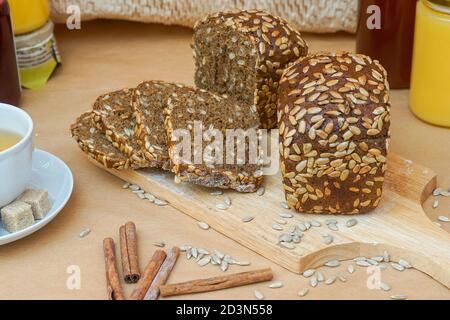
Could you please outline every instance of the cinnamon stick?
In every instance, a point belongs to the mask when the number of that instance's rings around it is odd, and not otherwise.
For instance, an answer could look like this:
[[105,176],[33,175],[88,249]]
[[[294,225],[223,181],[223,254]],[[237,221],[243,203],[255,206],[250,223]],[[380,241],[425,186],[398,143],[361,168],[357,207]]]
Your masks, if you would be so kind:
[[109,300],[125,300],[125,298],[122,287],[120,281],[117,268],[116,266],[115,247],[113,239],[109,238],[105,238],[103,241],[103,246],[105,262],[106,278],[108,297]]
[[160,292],[159,287],[165,284],[170,275],[170,274],[173,269],[178,258],[181,250],[177,247],[173,247],[169,252],[164,262],[158,272],[151,285],[144,298],[144,300],[157,300],[159,296]]
[[138,261],[137,241],[136,228],[135,224],[132,222],[128,222],[124,225],[119,228],[121,256],[123,274],[125,282],[130,283],[136,283],[140,278],[140,271]]
[[256,283],[272,280],[273,274],[271,268],[261,269],[252,271],[233,274],[224,276],[214,277],[206,279],[195,280],[181,283],[165,285],[160,286],[160,294],[164,297],[194,293],[206,292],[241,286]]
[[156,250],[151,259],[145,269],[140,279],[137,284],[136,289],[132,293],[130,299],[133,300],[142,300],[152,283],[155,277],[164,261],[166,257],[166,253],[162,250]]

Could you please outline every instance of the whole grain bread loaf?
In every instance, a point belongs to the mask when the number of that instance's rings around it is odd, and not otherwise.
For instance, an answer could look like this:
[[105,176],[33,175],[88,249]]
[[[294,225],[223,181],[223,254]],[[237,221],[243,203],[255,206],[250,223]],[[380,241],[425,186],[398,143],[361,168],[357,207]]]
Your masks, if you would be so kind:
[[93,121],[97,128],[105,134],[108,140],[110,140],[113,146],[128,156],[136,166],[144,168],[150,165],[144,156],[135,134],[136,130],[136,120],[134,116],[132,104],[132,98],[133,90],[127,89],[123,89],[102,95],[97,98],[93,106]]
[[384,177],[389,140],[390,113],[389,86],[385,69],[376,61],[367,56],[348,53],[318,53],[299,60],[285,71],[280,82],[279,95],[278,116],[280,140],[280,156],[283,185],[288,206],[300,212],[311,213],[323,213],[356,214],[373,210],[380,202]]
[[274,128],[277,124],[276,112],[277,108],[277,92],[280,78],[284,69],[298,58],[307,55],[308,48],[300,33],[293,28],[285,21],[280,18],[261,11],[238,11],[212,14],[197,23],[194,28],[193,49],[196,70],[195,75],[195,84],[200,88],[237,98],[247,105],[251,106],[256,105],[262,128]]
[[105,134],[96,127],[93,122],[93,112],[87,112],[82,114],[70,128],[72,136],[77,142],[82,151],[86,153],[91,158],[107,168],[122,170],[123,169],[136,168],[136,165],[131,161],[129,157],[114,147],[112,143],[107,139]]
[[135,114],[136,124],[137,124],[135,134],[140,145],[143,154],[152,167],[158,167],[169,171],[171,167],[167,146],[167,137],[164,125],[164,119],[163,112],[169,95],[175,90],[184,87],[180,84],[171,83],[160,81],[145,81],[137,86],[134,91],[133,100],[133,106]]
[[[169,154],[173,164],[172,170],[177,176],[178,180],[192,183],[208,187],[214,187],[228,189],[234,189],[240,192],[255,192],[262,181],[262,173],[258,153],[253,153],[256,157],[251,160],[250,145],[255,146],[245,134],[258,131],[259,121],[255,108],[241,107],[236,100],[211,93],[201,89],[195,89],[187,86],[174,89],[167,101],[167,106],[164,111],[165,119],[165,124],[168,140]],[[183,139],[187,139],[187,145],[185,149],[181,148]],[[238,145],[244,148],[239,152]]]

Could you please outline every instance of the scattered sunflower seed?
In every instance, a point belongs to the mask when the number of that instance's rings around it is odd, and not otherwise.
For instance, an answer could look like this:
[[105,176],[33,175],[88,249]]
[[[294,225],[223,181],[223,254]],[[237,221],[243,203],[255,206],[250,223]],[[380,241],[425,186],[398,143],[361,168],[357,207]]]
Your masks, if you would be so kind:
[[192,257],[197,258],[198,256],[198,249],[194,247],[195,248],[191,248],[190,252],[191,250]]
[[264,195],[265,191],[265,186],[264,188],[263,186],[259,188],[256,193],[259,197],[260,196]]
[[289,213],[279,213],[279,216],[283,218],[293,218],[293,214]]
[[308,269],[304,271],[302,275],[306,278],[308,278],[312,276],[316,273],[316,270],[314,269]]
[[327,244],[327,245],[331,244],[334,240],[334,237],[332,235],[326,234],[327,235],[323,235],[323,243]]
[[280,242],[280,245],[283,246],[283,247],[288,249],[291,250],[295,249],[295,245],[291,243],[285,242]]
[[134,184],[131,184],[129,187],[129,189],[133,190],[131,191],[136,191],[142,189],[140,187]]
[[305,224],[301,223],[300,222],[297,226],[298,229],[304,232],[305,231],[307,230],[307,226],[306,228]]
[[144,193],[144,198],[150,201],[151,202],[155,202],[156,198],[155,196],[149,193]]
[[246,216],[242,218],[242,222],[246,223],[251,221],[255,218],[252,216]]
[[335,259],[327,261],[324,265],[328,267],[337,267],[341,265],[341,264],[338,260]]
[[180,251],[183,252],[185,252],[191,248],[191,246],[187,245],[181,245],[180,247]]
[[287,221],[282,219],[274,219],[275,222],[281,225],[286,225],[287,223]]
[[350,228],[356,225],[359,222],[354,218],[349,219],[346,223],[346,225],[349,229]]
[[387,284],[383,282],[381,282],[380,287],[383,291],[390,291],[391,289],[391,287]]
[[197,248],[198,252],[201,254],[208,255],[209,253],[206,249],[202,248]]
[[348,273],[353,274],[355,270],[353,265],[351,264],[347,266],[347,269]]
[[81,230],[79,234],[79,237],[82,238],[86,237],[91,231],[91,230],[87,228],[82,230]]
[[390,262],[390,254],[386,251],[384,251],[383,254],[383,261],[386,262]]
[[325,222],[326,225],[332,224],[336,224],[339,222],[335,219],[327,219]]
[[439,221],[444,222],[450,222],[450,218],[447,216],[439,216],[438,219]]
[[138,190],[134,190],[131,192],[138,195],[139,194],[144,194],[145,192],[145,191],[140,189]]
[[435,196],[439,196],[443,190],[442,188],[437,188],[433,190],[432,195]]
[[216,208],[220,210],[226,210],[230,207],[226,204],[224,203],[220,203],[216,205]]
[[373,260],[379,262],[379,263],[384,261],[384,260],[383,256],[374,256],[376,257],[372,257],[371,260]]
[[264,298],[264,297],[263,293],[257,290],[255,290],[254,293],[255,298],[258,300],[263,300]]
[[303,288],[305,289],[300,289],[298,292],[298,296],[303,297],[307,295],[309,291],[309,289],[307,288]]
[[450,191],[442,190],[441,189],[440,195],[446,197],[450,197]]
[[326,285],[330,285],[334,283],[336,281],[337,277],[335,276],[331,276],[330,278],[326,279],[325,283]]
[[235,261],[234,264],[241,266],[249,266],[251,263],[247,261]]
[[204,230],[208,230],[210,227],[207,223],[200,221],[197,223],[200,228]]
[[323,282],[325,280],[324,276],[322,272],[318,271],[317,274],[317,281],[319,282]]
[[437,200],[435,200],[432,205],[432,209],[433,207],[434,209],[438,207],[439,205],[439,201]]
[[374,266],[377,266],[379,264],[378,261],[371,259],[367,259],[367,262]]
[[226,254],[224,254],[221,252],[217,250],[213,250],[215,251],[213,252],[215,256],[216,255],[219,259],[223,259],[225,255]]
[[360,261],[356,261],[356,265],[363,267],[368,267],[372,265],[368,262],[364,260],[358,260]]
[[286,202],[281,202],[281,207],[285,209],[289,209],[289,207]]
[[277,231],[281,231],[284,229],[278,224],[274,223],[273,225],[272,223],[272,229],[276,230]]
[[322,224],[318,221],[314,220],[311,220],[310,222],[313,227],[321,227]]
[[229,264],[227,261],[228,260],[223,259],[225,260],[222,260],[220,267],[220,268],[223,272],[227,271]]
[[218,196],[223,194],[223,191],[221,190],[217,190],[210,192],[210,195],[214,196]]
[[157,247],[165,247],[165,243],[163,242],[154,242],[153,245]]
[[141,199],[145,199],[145,197],[143,193],[138,193],[137,196],[138,197]]
[[276,281],[278,282],[274,282],[269,285],[269,288],[275,289],[283,287],[283,283],[280,281]]
[[316,276],[312,276],[309,281],[310,286],[314,288],[315,287],[318,285],[318,281]]
[[389,297],[393,300],[406,300],[408,297],[406,295],[398,294],[397,295],[393,295]]
[[205,266],[211,262],[211,256],[206,256],[208,257],[204,257],[198,261],[198,265],[203,266],[201,267]]
[[403,259],[400,259],[398,262],[398,264],[402,266],[407,269],[413,268],[412,267],[412,265],[407,261]]
[[164,206],[168,205],[168,202],[164,200],[158,199],[157,198],[154,200],[154,204],[160,206]]
[[127,182],[123,184],[122,188],[124,189],[128,189],[131,185],[131,183]]
[[229,196],[225,196],[224,199],[224,203],[229,206],[231,206],[232,202],[230,197]]
[[339,229],[337,225],[335,224],[329,224],[327,225],[330,230],[335,231],[339,231]]
[[400,271],[404,271],[405,269],[405,267],[397,263],[391,263],[391,265],[395,270]]

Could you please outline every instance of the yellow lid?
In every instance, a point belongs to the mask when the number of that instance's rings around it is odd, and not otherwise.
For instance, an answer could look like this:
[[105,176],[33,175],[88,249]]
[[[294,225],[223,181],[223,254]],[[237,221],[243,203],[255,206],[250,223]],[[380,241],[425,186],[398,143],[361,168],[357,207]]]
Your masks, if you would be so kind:
[[8,0],[10,7],[13,28],[15,35],[25,34],[36,30],[43,26],[48,21],[49,17],[49,8],[47,0]]

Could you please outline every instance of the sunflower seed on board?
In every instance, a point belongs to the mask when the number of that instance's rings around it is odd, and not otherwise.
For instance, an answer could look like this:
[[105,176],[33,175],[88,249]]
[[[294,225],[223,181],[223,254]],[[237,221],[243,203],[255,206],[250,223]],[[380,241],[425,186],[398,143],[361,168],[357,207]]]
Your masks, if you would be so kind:
[[375,256],[370,259],[378,262],[379,262],[379,263],[384,261],[384,260],[383,256]]
[[144,198],[148,200],[153,203],[154,201],[155,203],[156,198],[155,196],[149,193],[144,193]]
[[132,193],[137,194],[144,194],[145,192],[145,191],[140,189],[138,190],[133,190]]
[[386,251],[384,251],[383,254],[383,261],[386,262],[390,262],[390,254]]
[[202,221],[201,221],[197,222],[197,223],[200,228],[204,230],[208,230],[210,227],[208,224]]
[[304,276],[302,277],[308,278],[312,276],[316,273],[316,270],[314,269],[308,269],[304,271],[302,275]]
[[450,222],[450,218],[447,216],[439,216],[438,219],[439,221],[444,222]]
[[163,242],[154,242],[153,245],[157,247],[162,247],[160,248],[165,247],[165,243]]
[[282,226],[278,225],[280,224],[275,223],[273,224],[272,225],[272,229],[273,229],[277,231],[281,231],[283,230]]
[[383,282],[380,283],[380,288],[384,291],[390,291],[391,289],[391,287],[387,284]]
[[397,263],[391,263],[391,265],[395,270],[400,271],[404,271],[405,269],[405,267]]
[[347,282],[347,278],[341,275],[337,277],[339,278],[338,279],[342,282],[344,283]]
[[215,255],[210,256],[212,257],[211,263],[218,265],[221,264],[222,260],[218,256],[214,254]]
[[222,260],[220,267],[220,269],[224,272],[228,270],[229,262],[228,264],[227,260]]
[[145,197],[143,193],[139,193],[138,192],[137,197],[141,199],[145,199]]
[[309,282],[310,286],[314,288],[315,287],[318,285],[318,281],[316,276],[315,275],[313,276],[309,279]]
[[241,221],[245,223],[250,222],[255,218],[252,216],[246,216],[242,218]]
[[274,219],[275,222],[281,225],[286,225],[287,223],[287,221],[282,219]]
[[134,184],[131,184],[129,187],[129,189],[133,190],[131,191],[136,191],[142,189],[140,187]]
[[339,229],[337,225],[335,224],[329,224],[327,225],[330,230],[335,231],[339,231]]
[[279,213],[279,216],[283,218],[293,218],[293,214],[289,213]]
[[355,270],[353,265],[351,264],[347,266],[347,269],[348,273],[353,274]]
[[213,250],[215,251],[213,252],[215,256],[216,255],[219,259],[223,259],[225,256],[226,255],[221,252],[217,250]]
[[199,252],[198,251],[197,259],[196,257],[196,262],[199,262],[205,255]]
[[435,200],[432,205],[432,208],[436,209],[439,205],[439,201],[437,200]]
[[323,240],[323,243],[327,245],[331,244],[334,240],[334,237],[331,235],[327,234],[322,236]]
[[211,262],[211,256],[208,256],[204,257],[197,262],[198,264],[199,265],[203,267],[204,266],[205,266]]
[[365,261],[368,259],[365,257],[357,257],[352,260],[356,262],[359,261]]
[[390,296],[390,299],[395,300],[406,300],[408,297],[406,295],[398,294],[396,295],[394,295]]
[[91,230],[87,228],[82,230],[81,230],[79,234],[79,237],[82,238],[86,237],[91,231]]
[[441,190],[440,193],[440,195],[446,197],[450,197],[450,191],[445,190]]
[[280,242],[280,246],[281,246],[287,249],[291,250],[295,249],[295,245],[291,243],[285,242]]
[[209,253],[206,249],[202,248],[197,248],[197,250],[199,254],[208,255]]
[[310,222],[313,227],[321,227],[322,225],[319,221],[313,220],[310,221]]
[[338,260],[334,259],[327,261],[324,265],[324,266],[331,267],[337,267],[341,265],[341,264]]
[[332,276],[330,277],[325,280],[325,284],[327,285],[331,285],[332,284],[336,281],[337,277],[336,276]]
[[125,182],[122,186],[123,189],[128,189],[131,185],[131,183],[127,182]]
[[285,233],[284,233],[280,235],[278,239],[279,239],[279,242],[292,242],[293,238],[293,235]]
[[191,248],[190,252],[191,250],[192,257],[197,258],[198,256],[198,249],[194,247],[195,248]]
[[229,196],[225,196],[224,199],[224,203],[229,206],[231,206],[232,202],[231,198]]
[[398,264],[402,266],[407,269],[413,268],[412,267],[412,265],[407,261],[403,259],[400,259],[398,262]]
[[306,226],[302,223],[299,223],[297,226],[298,229],[304,232],[305,231],[307,230]]
[[188,248],[190,249],[186,250],[186,256],[188,260],[191,259],[192,255],[192,248]]
[[305,289],[300,289],[298,292],[298,296],[303,297],[307,295],[309,291],[309,289],[307,288],[303,288]]
[[432,193],[433,196],[439,196],[440,194],[443,189],[438,187],[439,188],[434,189]]
[[310,222],[308,221],[307,220],[304,224],[307,230],[309,230],[311,227],[312,226]]
[[356,265],[362,267],[368,267],[372,265],[368,262],[364,260],[358,260],[360,261],[356,261]]
[[339,222],[335,219],[327,219],[325,222],[326,225],[332,224],[336,224]]
[[367,259],[367,262],[374,266],[377,266],[379,263],[375,260],[371,259]]
[[251,263],[247,261],[234,261],[234,264],[241,266],[247,266],[251,265]]
[[277,281],[272,283],[267,287],[274,289],[280,288],[283,287],[283,283],[281,281]]
[[220,210],[227,210],[229,207],[230,206],[225,203],[218,203],[220,204],[216,204],[216,208]]
[[257,290],[255,290],[254,293],[255,298],[258,300],[263,300],[264,298],[264,297],[263,293]]
[[187,245],[182,245],[179,247],[181,252],[185,252],[191,248],[191,246]]
[[285,209],[289,209],[289,207],[286,202],[281,202],[281,207]]
[[260,196],[264,195],[265,191],[265,186],[264,188],[263,186],[259,188],[256,192],[257,195]]
[[347,220],[346,224],[347,228],[350,228],[356,225],[359,222],[354,218],[350,218],[352,219]]
[[317,272],[317,280],[318,282],[322,282],[326,279],[325,278],[322,272],[318,271]]
[[157,198],[154,200],[154,204],[160,206],[164,206],[168,205],[168,202],[164,200],[158,199]]
[[215,196],[219,196],[223,194],[223,191],[221,190],[217,190],[210,192],[210,195]]

